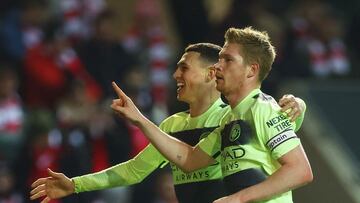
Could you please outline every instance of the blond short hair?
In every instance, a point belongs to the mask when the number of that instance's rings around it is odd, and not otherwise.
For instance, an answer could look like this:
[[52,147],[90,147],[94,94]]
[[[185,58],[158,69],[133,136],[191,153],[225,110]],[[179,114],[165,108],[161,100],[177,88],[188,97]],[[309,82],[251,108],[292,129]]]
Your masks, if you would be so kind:
[[243,56],[245,64],[249,65],[253,63],[258,63],[260,68],[259,75],[259,81],[262,82],[266,78],[270,71],[276,55],[275,49],[271,43],[270,39],[267,32],[263,32],[256,30],[251,27],[245,27],[247,28],[240,29],[234,28],[230,28],[226,31],[225,36],[225,42],[232,43],[236,43],[240,45],[240,49],[242,49]]

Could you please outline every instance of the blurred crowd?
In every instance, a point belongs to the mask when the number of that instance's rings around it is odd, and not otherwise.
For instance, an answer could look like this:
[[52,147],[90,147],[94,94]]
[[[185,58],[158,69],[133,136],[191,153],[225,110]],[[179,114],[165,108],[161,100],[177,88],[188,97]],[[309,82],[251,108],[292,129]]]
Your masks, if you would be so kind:
[[360,17],[358,11],[360,7],[360,1],[347,1],[297,0],[288,1],[284,0],[277,1],[263,0],[224,0],[221,4],[214,0],[207,0],[194,2],[189,0],[175,2],[177,8],[174,13],[179,22],[177,27],[182,39],[187,42],[200,41],[210,41],[221,45],[223,41],[224,30],[230,27],[240,27],[251,26],[268,32],[277,52],[277,56],[270,75],[263,85],[266,92],[272,94],[276,92],[280,80],[295,78],[330,79],[338,79],[360,78],[359,59],[360,49],[358,37],[360,30],[359,21]]
[[[136,155],[148,142],[139,129],[114,115],[109,106],[115,96],[111,86],[111,81],[116,81],[150,119],[159,124],[166,116],[187,107],[176,102],[175,89],[171,76],[183,48],[190,43],[210,42],[222,45],[224,31],[229,27],[251,26],[268,32],[277,50],[277,58],[272,72],[263,87],[265,92],[275,94],[281,80],[294,78],[335,79],[360,79],[360,53],[360,16],[358,11],[360,3],[353,1],[350,6],[336,1],[304,0],[280,1],[272,2],[264,0],[225,0],[220,3],[216,0],[192,1],[140,0],[130,1],[102,0],[1,0],[0,6],[0,203],[16,203],[29,202],[28,194],[31,182],[47,175],[47,167],[71,177],[98,171],[127,160]],[[164,169],[147,178],[144,183],[134,186],[80,194],[52,202],[133,202],[176,203],[173,193],[172,180],[168,170]]]

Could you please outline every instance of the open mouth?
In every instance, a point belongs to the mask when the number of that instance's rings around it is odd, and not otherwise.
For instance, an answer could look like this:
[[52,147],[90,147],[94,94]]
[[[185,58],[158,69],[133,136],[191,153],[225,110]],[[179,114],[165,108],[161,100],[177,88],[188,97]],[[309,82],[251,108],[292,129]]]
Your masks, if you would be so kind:
[[178,94],[181,90],[185,85],[185,84],[181,82],[177,82],[177,92]]

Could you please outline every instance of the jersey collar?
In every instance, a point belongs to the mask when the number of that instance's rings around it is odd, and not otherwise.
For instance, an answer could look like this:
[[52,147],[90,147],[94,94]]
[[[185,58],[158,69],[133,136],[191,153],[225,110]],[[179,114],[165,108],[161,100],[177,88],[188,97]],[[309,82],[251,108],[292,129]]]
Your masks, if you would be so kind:
[[194,117],[189,116],[189,120],[194,121],[194,120],[198,120],[203,118],[207,118],[209,115],[210,114],[214,111],[214,109],[218,108],[220,105],[224,104],[221,99],[222,98],[218,98],[204,113],[198,116]]
[[232,110],[238,113],[243,113],[247,111],[253,103],[254,101],[254,97],[260,93],[261,93],[261,90],[259,89],[254,89]]

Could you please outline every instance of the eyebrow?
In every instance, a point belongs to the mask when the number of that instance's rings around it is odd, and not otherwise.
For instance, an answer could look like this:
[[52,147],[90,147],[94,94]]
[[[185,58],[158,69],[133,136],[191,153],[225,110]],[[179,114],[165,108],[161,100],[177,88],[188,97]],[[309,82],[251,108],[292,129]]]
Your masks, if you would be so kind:
[[177,63],[177,66],[187,66],[188,64],[183,61],[181,61]]
[[233,56],[229,54],[223,53],[220,52],[219,54],[219,58],[229,57],[230,58],[235,58]]

